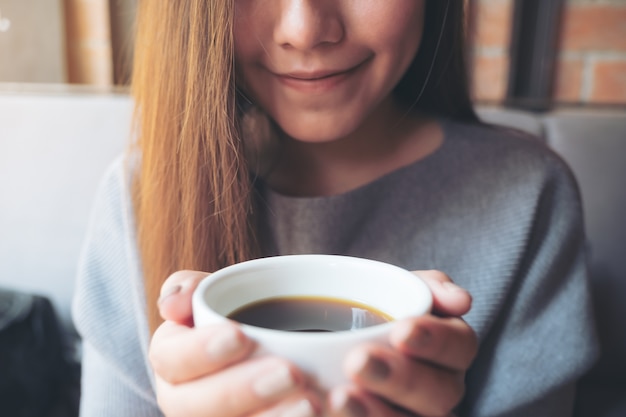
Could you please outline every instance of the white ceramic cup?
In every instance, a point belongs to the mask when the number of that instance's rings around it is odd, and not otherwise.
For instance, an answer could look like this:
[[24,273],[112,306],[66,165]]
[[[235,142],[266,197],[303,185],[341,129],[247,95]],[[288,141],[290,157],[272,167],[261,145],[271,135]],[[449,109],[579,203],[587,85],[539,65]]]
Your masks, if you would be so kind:
[[[428,313],[433,302],[429,288],[418,276],[406,270],[390,264],[361,258],[333,255],[285,255],[258,259],[244,262],[224,268],[210,275],[199,284],[192,298],[194,320],[196,327],[224,321],[230,313],[250,303],[269,298],[289,296],[317,296],[343,299],[367,305],[386,314],[396,320]],[[386,323],[360,329],[334,332],[293,332],[269,329],[241,324],[242,331],[258,343],[256,355],[273,354],[284,357],[292,361],[316,380],[320,388],[327,389],[346,381],[342,371],[342,361],[347,352],[357,344],[374,341],[386,343],[393,322]]]

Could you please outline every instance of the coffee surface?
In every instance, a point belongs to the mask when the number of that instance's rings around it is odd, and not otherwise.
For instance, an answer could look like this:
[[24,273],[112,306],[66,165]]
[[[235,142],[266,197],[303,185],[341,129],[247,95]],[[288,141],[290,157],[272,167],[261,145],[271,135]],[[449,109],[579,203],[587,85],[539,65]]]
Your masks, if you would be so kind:
[[282,297],[263,300],[246,305],[231,313],[227,318],[246,324],[271,329],[302,332],[326,332],[349,331],[381,324],[393,320],[390,316],[373,308],[360,303],[349,300],[323,297],[295,297]]

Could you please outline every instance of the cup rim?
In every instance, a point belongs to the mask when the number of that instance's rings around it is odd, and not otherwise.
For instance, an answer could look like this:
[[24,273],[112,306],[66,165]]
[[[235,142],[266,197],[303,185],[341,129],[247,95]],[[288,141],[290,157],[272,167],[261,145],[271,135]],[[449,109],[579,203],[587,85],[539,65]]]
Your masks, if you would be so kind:
[[[368,339],[388,333],[391,327],[396,323],[410,317],[416,317],[426,314],[432,310],[432,293],[424,281],[417,275],[401,267],[388,263],[372,259],[343,255],[315,254],[298,254],[296,255],[279,255],[253,259],[230,265],[220,269],[204,278],[197,287],[192,296],[192,302],[195,307],[201,306],[207,314],[220,321],[229,321],[235,323],[247,334],[252,337],[259,337],[270,336],[276,340],[284,339],[289,341],[315,338],[317,340],[325,340],[335,342],[339,339],[350,339],[359,338]],[[352,262],[369,263],[391,269],[398,272],[410,274],[411,278],[422,287],[425,299],[421,305],[416,305],[411,313],[388,322],[353,330],[346,330],[331,332],[291,332],[283,330],[266,328],[242,323],[231,319],[213,309],[205,300],[205,294],[210,286],[234,273],[244,271],[251,267],[268,264],[302,262],[303,260],[312,261],[324,260],[347,263]]]

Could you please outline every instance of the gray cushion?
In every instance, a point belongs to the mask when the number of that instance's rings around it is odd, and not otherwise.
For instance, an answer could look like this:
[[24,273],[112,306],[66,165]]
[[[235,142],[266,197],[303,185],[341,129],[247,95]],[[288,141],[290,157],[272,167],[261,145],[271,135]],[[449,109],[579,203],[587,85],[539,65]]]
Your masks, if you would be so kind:
[[572,110],[556,112],[545,117],[544,123],[549,144],[569,163],[579,182],[584,204],[586,227],[589,240],[592,272],[598,317],[598,325],[601,338],[605,343],[605,355],[597,369],[605,375],[620,375],[626,382],[626,116],[624,112],[601,110]]
[[542,139],[544,135],[544,130],[541,119],[532,113],[524,111],[493,106],[481,106],[476,109],[479,117],[483,122],[506,126],[521,130],[532,134]]
[[545,133],[548,142],[569,164],[577,177],[582,193],[591,260],[592,288],[595,303],[598,332],[602,348],[602,356],[592,371],[581,381],[577,398],[576,417],[611,417],[626,416],[626,113],[622,111],[604,110],[571,110],[554,112],[544,118]]

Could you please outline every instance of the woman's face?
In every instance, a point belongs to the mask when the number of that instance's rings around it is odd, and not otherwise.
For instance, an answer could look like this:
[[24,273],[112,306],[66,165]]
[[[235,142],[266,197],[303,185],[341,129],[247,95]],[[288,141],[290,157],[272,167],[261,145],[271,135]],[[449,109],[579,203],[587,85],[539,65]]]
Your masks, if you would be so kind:
[[234,0],[236,7],[234,28],[236,65],[239,85],[252,100],[270,115],[286,134],[301,141],[314,142],[330,141],[347,136],[361,127],[390,96],[392,90],[404,74],[415,55],[420,44],[423,25],[424,0]]

